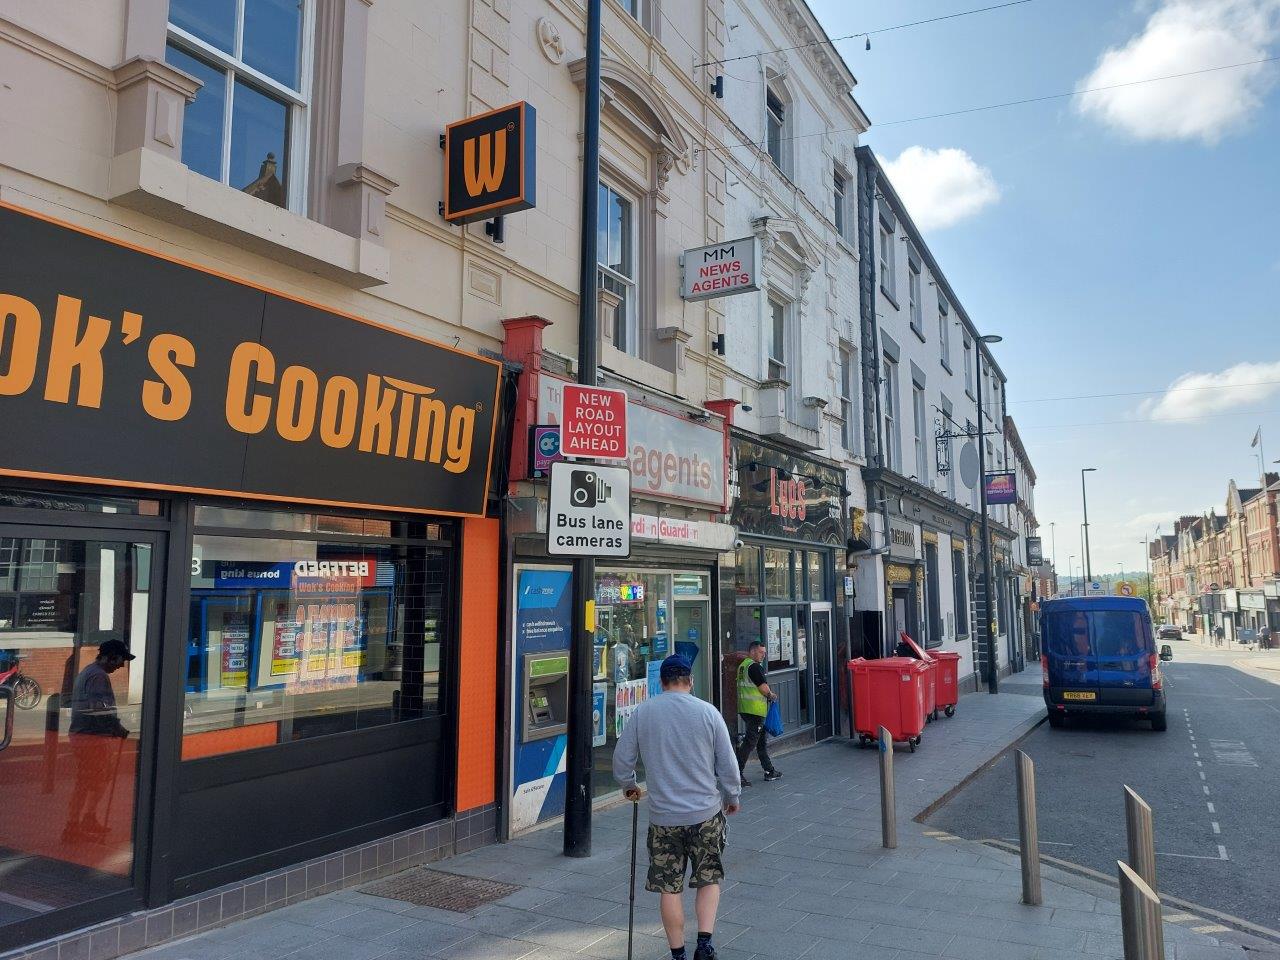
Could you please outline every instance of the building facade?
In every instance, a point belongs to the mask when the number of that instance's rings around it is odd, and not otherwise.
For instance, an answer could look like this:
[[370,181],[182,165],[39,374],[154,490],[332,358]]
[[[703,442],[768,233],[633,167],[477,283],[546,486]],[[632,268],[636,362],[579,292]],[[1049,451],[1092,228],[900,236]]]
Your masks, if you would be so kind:
[[[866,459],[868,549],[858,558],[856,607],[863,615],[863,643],[889,651],[904,631],[927,646],[961,653],[961,676],[974,677],[986,668],[986,647],[979,629],[985,602],[978,527],[981,475],[1006,471],[1006,446],[1003,437],[1004,376],[928,248],[873,151],[861,146],[857,152],[862,418]],[[997,669],[1006,671],[1019,660],[1013,641],[1018,607],[1013,595],[1011,507],[992,507],[992,577]]]

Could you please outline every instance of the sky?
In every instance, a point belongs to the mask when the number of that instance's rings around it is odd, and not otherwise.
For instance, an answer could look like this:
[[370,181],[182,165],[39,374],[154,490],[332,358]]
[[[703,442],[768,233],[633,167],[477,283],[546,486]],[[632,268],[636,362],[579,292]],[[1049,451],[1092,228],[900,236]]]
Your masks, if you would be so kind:
[[[1267,465],[1280,457],[1280,61],[905,124],[898,121],[986,105],[1084,90],[1280,56],[1280,0],[1032,0],[1008,8],[884,33],[837,43],[858,81],[854,94],[874,124],[862,142],[875,150],[979,331],[1004,336],[994,353],[1009,379],[1009,405],[1037,474],[1036,505],[1046,556],[1055,555],[1061,574],[1081,565],[1081,469],[1087,466],[1091,561],[1094,575],[1144,569],[1143,539],[1170,532],[1177,516],[1225,506],[1229,479],[1255,487],[1261,468],[1251,441],[1260,426]],[[990,5],[1000,0],[809,0],[831,38]]]

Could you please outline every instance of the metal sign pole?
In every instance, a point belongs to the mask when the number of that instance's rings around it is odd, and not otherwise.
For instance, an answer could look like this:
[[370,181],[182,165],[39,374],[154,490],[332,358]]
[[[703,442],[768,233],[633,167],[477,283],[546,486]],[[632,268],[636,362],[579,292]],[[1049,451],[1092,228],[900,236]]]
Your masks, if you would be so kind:
[[[592,661],[595,625],[587,616],[588,603],[594,596],[595,564],[593,557],[581,557],[574,560],[572,581],[573,613],[569,684],[570,690],[566,759],[566,796],[564,822],[563,852],[568,857],[585,858],[591,855],[592,762]],[[586,59],[584,90],[581,242],[580,247],[578,383],[597,385],[597,297],[598,269],[597,230],[598,208],[601,64],[601,0],[587,0]]]

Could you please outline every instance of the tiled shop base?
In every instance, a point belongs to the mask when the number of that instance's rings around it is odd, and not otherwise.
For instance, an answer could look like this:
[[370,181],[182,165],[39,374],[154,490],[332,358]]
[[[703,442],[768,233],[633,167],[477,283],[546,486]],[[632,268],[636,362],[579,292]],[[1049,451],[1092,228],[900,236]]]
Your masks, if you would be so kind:
[[408,902],[420,906],[429,906],[461,913],[465,913],[520,891],[520,886],[502,882],[427,869],[419,869],[406,872],[366,888],[363,892],[376,896]]
[[492,805],[463,813],[453,819],[414,829],[328,856],[213,890],[149,911],[142,911],[48,941],[0,954],[0,960],[109,960],[231,922],[290,905],[314,896],[359,885],[494,843],[497,835],[497,810]]

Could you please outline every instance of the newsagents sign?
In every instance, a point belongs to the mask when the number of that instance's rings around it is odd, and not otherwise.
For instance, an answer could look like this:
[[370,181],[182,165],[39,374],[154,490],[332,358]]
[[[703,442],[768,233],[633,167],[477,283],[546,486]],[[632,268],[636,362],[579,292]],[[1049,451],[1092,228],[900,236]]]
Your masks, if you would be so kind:
[[0,203],[0,474],[331,505],[470,515],[484,514],[493,445],[500,364],[122,244]]
[[705,300],[760,290],[758,271],[760,260],[759,240],[755,236],[688,250],[681,256],[681,297],[689,301]]

